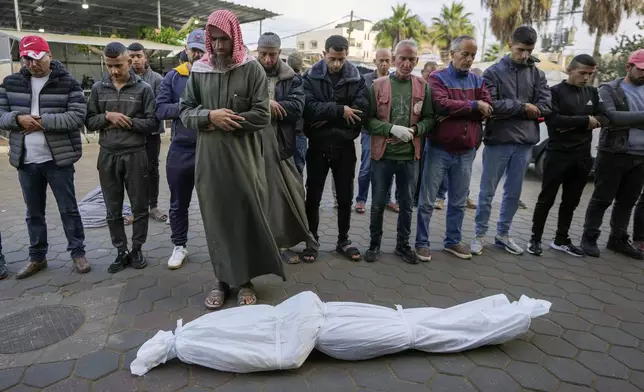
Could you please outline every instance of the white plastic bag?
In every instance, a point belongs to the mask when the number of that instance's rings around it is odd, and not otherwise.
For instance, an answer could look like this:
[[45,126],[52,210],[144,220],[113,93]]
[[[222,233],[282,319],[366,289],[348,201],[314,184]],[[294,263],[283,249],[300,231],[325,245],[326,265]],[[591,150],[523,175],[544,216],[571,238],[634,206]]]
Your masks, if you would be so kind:
[[317,295],[311,292],[303,292],[275,306],[261,305],[233,308],[205,315],[183,326],[179,326],[174,334],[164,331],[159,332],[142,346],[137,353],[137,358],[131,363],[131,372],[136,375],[143,375],[154,367],[175,357],[188,364],[196,364],[222,371],[240,373],[299,368],[306,359],[314,347],[319,331],[324,319],[324,305]]
[[374,305],[342,302],[333,302],[327,303],[326,319],[318,337],[316,348],[328,355],[343,360],[363,360],[411,349],[437,353],[455,352],[492,344],[499,344],[515,338],[528,330],[531,318],[546,314],[551,306],[549,302],[522,297],[520,301],[511,303],[503,293],[445,309],[431,308],[402,309],[399,305],[396,310]]

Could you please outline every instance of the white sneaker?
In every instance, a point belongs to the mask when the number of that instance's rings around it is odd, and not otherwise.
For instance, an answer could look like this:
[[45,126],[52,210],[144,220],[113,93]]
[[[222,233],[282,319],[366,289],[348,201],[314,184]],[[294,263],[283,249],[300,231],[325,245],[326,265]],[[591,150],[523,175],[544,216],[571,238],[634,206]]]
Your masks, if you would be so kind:
[[525,251],[509,236],[503,236],[497,235],[495,238],[495,244],[500,247],[504,248],[508,253],[515,255],[522,255]]
[[483,247],[484,241],[482,236],[475,236],[472,241],[470,247],[470,252],[475,255],[481,255],[483,251]]
[[166,225],[170,225],[170,218],[168,217],[165,223]]
[[186,247],[182,246],[175,246],[172,254],[168,262],[168,268],[172,270],[181,268],[184,262],[188,256],[188,252]]

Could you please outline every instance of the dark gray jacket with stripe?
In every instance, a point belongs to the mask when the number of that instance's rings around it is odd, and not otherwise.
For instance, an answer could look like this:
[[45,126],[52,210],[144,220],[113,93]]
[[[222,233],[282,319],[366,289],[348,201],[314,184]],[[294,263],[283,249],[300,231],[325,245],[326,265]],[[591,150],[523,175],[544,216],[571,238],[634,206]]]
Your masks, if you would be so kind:
[[[93,84],[88,102],[88,110],[86,124],[88,131],[99,131],[99,144],[101,148],[114,154],[128,154],[145,149],[147,136],[158,131],[159,123],[156,117],[154,93],[151,86],[130,70],[130,79],[119,91],[114,85],[109,74],[105,74],[102,80]],[[117,112],[130,117],[132,124],[131,128],[112,128],[106,117],[106,112]]]
[[[57,166],[68,166],[78,161],[82,155],[82,146],[81,133],[87,112],[86,105],[81,86],[59,61],[53,60],[50,67],[51,73],[47,82],[42,89],[39,98],[40,115],[45,129],[44,133],[54,161]],[[17,115],[31,114],[31,74],[24,66],[19,72],[6,77],[0,87],[0,129],[10,131],[10,164],[17,168],[23,163],[24,155],[24,136],[17,122]]]

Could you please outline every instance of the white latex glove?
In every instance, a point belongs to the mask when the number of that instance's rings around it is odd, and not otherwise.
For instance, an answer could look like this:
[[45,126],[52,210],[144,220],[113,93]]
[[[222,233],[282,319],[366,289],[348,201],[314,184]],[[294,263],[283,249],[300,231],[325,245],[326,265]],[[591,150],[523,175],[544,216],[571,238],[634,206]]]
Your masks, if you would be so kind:
[[401,141],[406,143],[412,140],[414,135],[413,134],[412,130],[406,127],[397,125],[393,125],[392,129],[391,130],[391,134],[392,134]]

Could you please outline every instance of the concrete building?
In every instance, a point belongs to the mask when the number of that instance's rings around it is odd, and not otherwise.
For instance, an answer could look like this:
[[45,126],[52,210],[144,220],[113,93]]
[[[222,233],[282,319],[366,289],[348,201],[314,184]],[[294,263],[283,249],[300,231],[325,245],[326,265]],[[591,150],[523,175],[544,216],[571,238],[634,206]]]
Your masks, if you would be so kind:
[[327,38],[332,35],[342,35],[350,40],[349,57],[354,60],[370,62],[374,57],[376,47],[375,40],[377,33],[372,30],[373,22],[363,19],[353,21],[352,25],[353,29],[349,37],[349,22],[339,24],[331,29],[317,30],[296,35],[296,49],[305,53],[321,53],[324,49],[324,44]]

